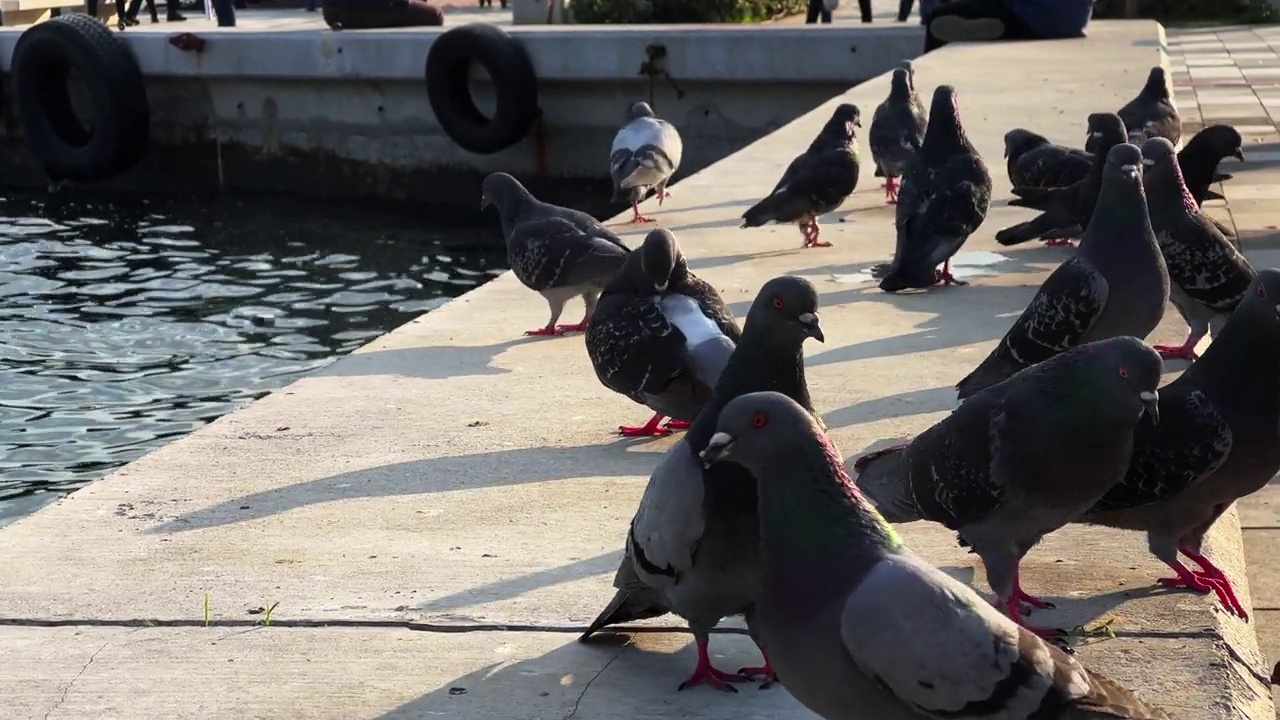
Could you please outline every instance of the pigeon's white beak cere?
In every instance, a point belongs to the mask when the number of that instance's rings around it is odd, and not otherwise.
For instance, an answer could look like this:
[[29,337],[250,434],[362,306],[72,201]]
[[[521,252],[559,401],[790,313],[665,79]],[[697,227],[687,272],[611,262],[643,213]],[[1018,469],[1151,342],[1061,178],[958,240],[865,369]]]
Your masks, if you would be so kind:
[[1145,167],[1150,167],[1155,165],[1155,160],[1151,158],[1144,158],[1142,162]]
[[704,460],[704,466],[708,467],[728,453],[734,442],[733,436],[728,433],[722,432],[717,432],[710,438],[706,447],[699,455]]
[[1092,138],[1098,138],[1102,137],[1103,133],[1099,132],[1094,132],[1090,134],[1091,139]]
[[811,324],[816,320],[817,316],[815,313],[807,312],[798,316],[799,321],[805,324]]
[[1139,398],[1145,414],[1151,419],[1153,423],[1158,424],[1160,420],[1159,405],[1158,406],[1159,398],[1158,393],[1154,391],[1144,391],[1139,394]]
[[1137,166],[1130,164],[1121,166],[1120,170],[1127,179],[1132,180],[1136,180],[1140,178],[1141,174]]

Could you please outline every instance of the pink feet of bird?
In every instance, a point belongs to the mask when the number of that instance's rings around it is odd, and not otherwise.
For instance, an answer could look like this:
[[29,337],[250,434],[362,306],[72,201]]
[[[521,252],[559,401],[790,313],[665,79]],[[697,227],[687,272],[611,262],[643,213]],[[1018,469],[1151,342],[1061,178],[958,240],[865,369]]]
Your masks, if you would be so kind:
[[[1027,623],[1023,616],[1024,610],[1023,605],[1027,605],[1034,609],[1051,609],[1055,607],[1053,604],[1035,596],[1031,595],[1021,588],[1019,577],[1015,575],[1013,594],[1005,601],[1002,609],[1010,619],[1025,629],[1043,638],[1050,639],[1059,638],[1066,634],[1062,629],[1041,627]],[[1029,608],[1026,612],[1030,612]]]
[[1200,571],[1192,571],[1180,562],[1175,561],[1170,567],[1177,573],[1177,577],[1169,578],[1162,578],[1157,581],[1161,586],[1187,588],[1203,594],[1212,591],[1225,609],[1241,618],[1248,619],[1248,614],[1236,595],[1230,579],[1208,559],[1199,553],[1180,547],[1181,552],[1202,568]]
[[886,176],[883,187],[885,191],[886,199],[886,204],[893,205],[897,204],[898,200],[898,194],[900,183],[897,177]]
[[1048,247],[1074,247],[1073,241],[1069,238],[1053,238],[1044,240],[1045,246]]
[[963,286],[968,284],[967,281],[960,280],[954,277],[950,270],[949,264],[949,260],[945,261],[941,270],[936,271],[934,284],[940,284],[944,286]]
[[1154,345],[1153,347],[1160,355],[1164,359],[1184,359],[1190,361],[1196,361],[1199,357],[1195,350],[1195,346],[1201,338],[1189,336],[1183,344],[1179,345]]
[[693,672],[677,689],[682,691],[700,684],[705,684],[725,692],[738,692],[730,683],[750,682],[754,676],[763,676],[764,682],[761,687],[766,687],[777,680],[777,676],[767,659],[763,667],[756,668],[752,667],[744,668],[737,673],[727,673],[715,668],[710,659],[706,641],[697,641],[698,662]]
[[[655,222],[655,219],[641,214],[638,208],[638,201],[632,201],[633,214],[632,223],[644,223]],[[670,197],[671,193],[667,191],[657,193],[658,204],[661,207],[665,198]]]
[[525,331],[524,335],[529,336],[557,336],[562,335],[567,332],[578,332],[586,330],[588,319],[584,318],[583,320],[576,324],[556,325],[552,323],[542,328]]
[[664,425],[662,421],[668,417],[660,413],[656,413],[642,426],[619,426],[619,432],[620,436],[635,437],[661,437],[669,435],[675,430],[687,430],[690,426],[690,422],[672,419]]
[[759,677],[762,681],[760,688],[763,689],[767,688],[778,681],[778,677],[768,658],[768,654],[762,650],[762,654],[766,663],[762,666],[756,667],[745,667],[738,670],[738,675],[753,679]]
[[809,222],[801,224],[800,226],[804,240],[803,248],[828,247],[832,247],[831,243],[819,240],[820,229],[815,219]]

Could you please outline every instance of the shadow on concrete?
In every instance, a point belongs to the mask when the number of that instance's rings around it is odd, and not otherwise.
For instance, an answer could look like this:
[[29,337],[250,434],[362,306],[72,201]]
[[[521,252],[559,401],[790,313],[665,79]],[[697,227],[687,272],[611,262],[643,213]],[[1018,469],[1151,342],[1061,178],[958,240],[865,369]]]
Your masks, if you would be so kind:
[[492,366],[493,359],[510,349],[527,342],[553,342],[574,339],[581,343],[580,332],[553,338],[522,336],[495,345],[479,346],[448,346],[401,348],[352,353],[311,373],[311,377],[337,377],[379,375],[387,375],[428,379],[441,379],[474,375],[493,375],[510,373],[508,369]]
[[[494,582],[467,588],[463,591],[422,603],[418,606],[420,610],[431,613],[455,610],[471,606],[512,599],[534,590],[582,579],[605,573],[613,573],[617,570],[621,549],[615,552],[610,552],[556,567],[507,578]],[[602,597],[601,608],[609,600]],[[624,537],[619,536],[620,547]]]
[[953,409],[958,405],[955,387],[949,385],[869,399],[826,413],[823,419],[828,428],[843,428],[886,419],[933,413]]

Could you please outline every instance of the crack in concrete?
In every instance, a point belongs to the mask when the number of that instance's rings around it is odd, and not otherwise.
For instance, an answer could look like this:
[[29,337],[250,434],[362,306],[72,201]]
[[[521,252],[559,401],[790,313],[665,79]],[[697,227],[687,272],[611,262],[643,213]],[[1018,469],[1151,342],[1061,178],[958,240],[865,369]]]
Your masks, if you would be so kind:
[[590,687],[603,673],[616,660],[630,647],[630,642],[620,648],[600,670],[596,672],[591,679],[587,681],[575,702],[571,711],[565,716],[564,720],[570,720],[575,716],[579,709],[581,703]]
[[[81,627],[117,627],[137,630],[149,628],[281,628],[289,629],[334,628],[385,628],[437,633],[510,632],[524,632],[580,634],[586,631],[587,625],[493,624],[440,624],[427,622],[399,620],[321,619],[286,619],[274,620],[268,625],[261,620],[212,620],[207,623],[202,619],[180,619],[156,620],[135,618],[111,619],[82,618],[78,619],[0,618],[0,627],[7,626],[42,628]],[[607,627],[602,633],[626,634],[639,633],[690,633],[685,626],[623,626]],[[713,629],[712,634],[748,634],[745,628],[727,627]]]
[[83,674],[94,661],[98,655],[111,644],[105,641],[89,658],[82,668],[71,679],[63,689],[58,701],[44,714],[44,720],[48,720],[49,716],[61,706],[65,701],[70,690],[75,683]]

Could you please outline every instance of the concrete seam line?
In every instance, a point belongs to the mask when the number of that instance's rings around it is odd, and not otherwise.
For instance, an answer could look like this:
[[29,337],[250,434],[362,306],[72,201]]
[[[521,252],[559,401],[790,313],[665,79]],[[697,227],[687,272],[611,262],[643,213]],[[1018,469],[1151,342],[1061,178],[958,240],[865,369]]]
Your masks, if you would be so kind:
[[[587,625],[487,624],[449,625],[410,621],[387,620],[311,619],[273,620],[269,625],[260,620],[213,620],[207,623],[200,619],[177,619],[161,620],[139,619],[72,619],[0,618],[0,627],[7,626],[42,628],[83,627],[115,627],[139,629],[152,628],[272,628],[295,629],[330,628],[370,628],[399,629],[435,633],[506,632],[581,633],[586,631]],[[686,626],[610,626],[604,633],[620,634],[633,633],[691,633]],[[749,634],[745,628],[724,627],[711,630],[712,634]]]

